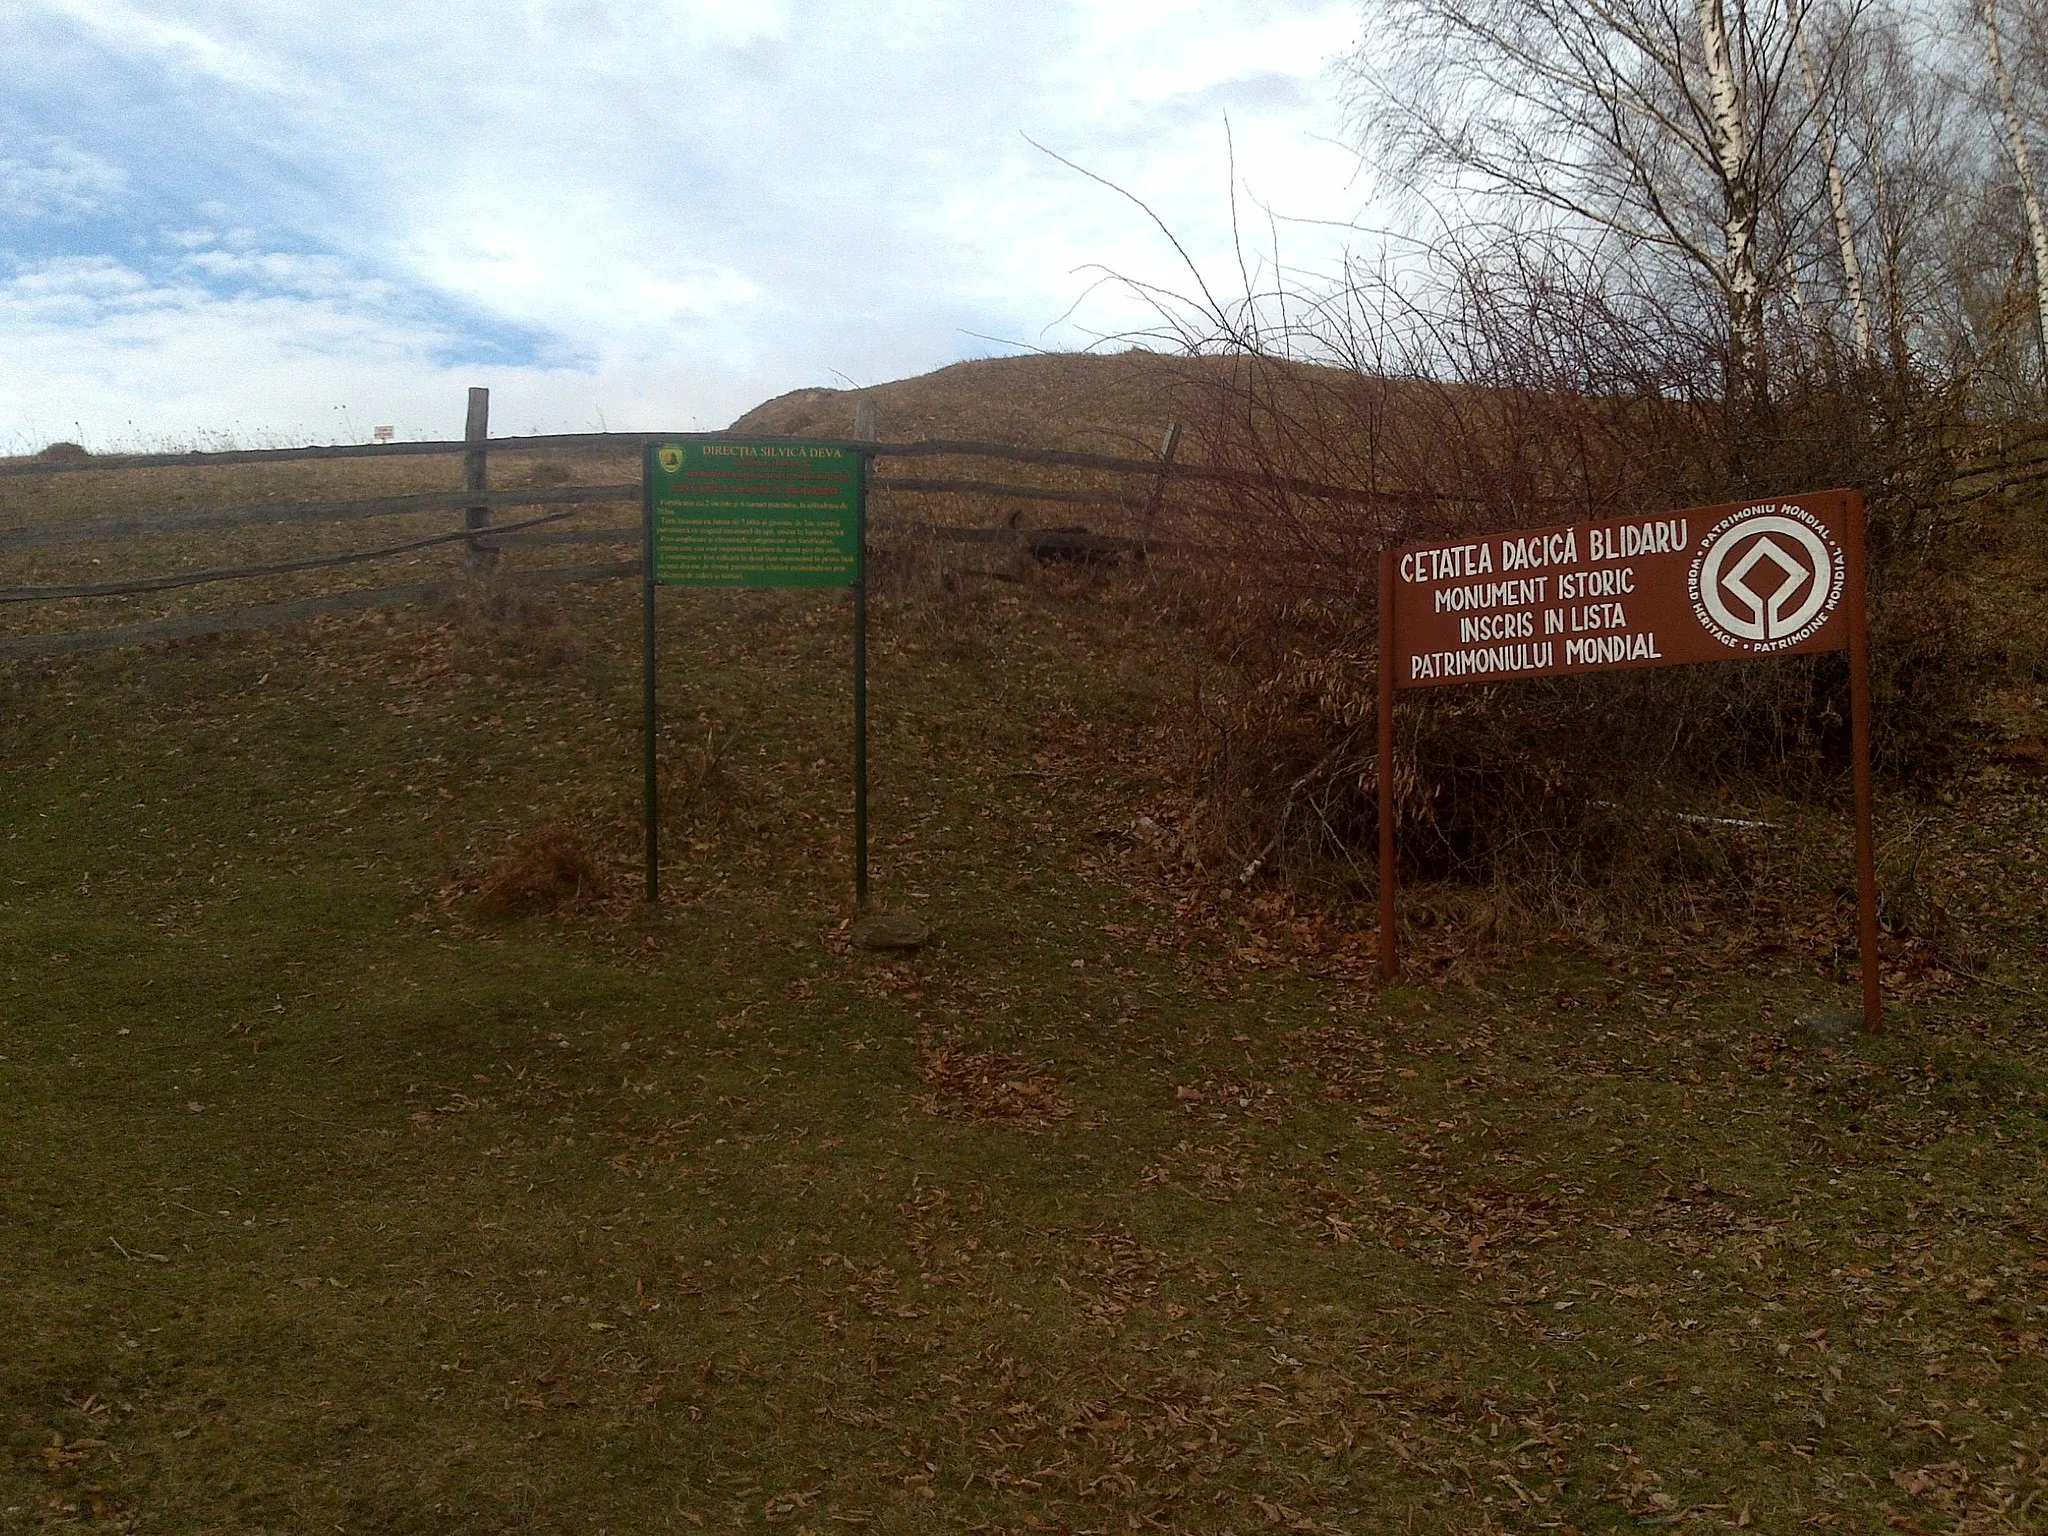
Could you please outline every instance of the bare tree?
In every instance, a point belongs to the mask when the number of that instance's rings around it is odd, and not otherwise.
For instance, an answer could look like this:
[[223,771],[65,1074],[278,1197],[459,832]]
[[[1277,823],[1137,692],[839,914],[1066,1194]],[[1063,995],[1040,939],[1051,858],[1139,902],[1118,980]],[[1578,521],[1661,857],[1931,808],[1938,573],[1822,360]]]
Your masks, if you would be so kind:
[[2031,164],[2025,125],[2016,98],[2012,74],[2007,65],[2001,34],[1999,0],[1975,0],[1976,15],[1982,34],[2005,129],[2008,149],[2018,181],[2031,249],[2038,323],[2044,355],[2048,355],[2048,224]]
[[1837,83],[1837,154],[1851,219],[1865,231],[1875,263],[1865,279],[1867,296],[1892,369],[1901,375],[1925,362],[1944,369],[1954,358],[1966,325],[1955,308],[1961,288],[1952,276],[1971,199],[1959,210],[1955,194],[1960,181],[1974,192],[1983,170],[1977,140],[1963,130],[1954,83],[1927,62],[1931,50],[1925,27],[1896,9],[1878,9],[1865,18],[1856,49],[1842,58]]
[[[1822,97],[1844,192],[1834,211],[1847,213],[1878,345],[1896,381],[1963,389],[2000,414],[2033,397],[2034,287],[2027,275],[2030,247],[2002,135],[1983,131],[1999,117],[1971,0],[1957,9],[1921,3],[1874,3],[1858,20],[1853,48],[1829,48],[1838,66]],[[1804,237],[1811,252],[1840,253],[1840,224],[1825,232],[1817,221]],[[1847,270],[1816,255],[1800,269],[1811,284],[1821,271],[1841,274],[1846,297]],[[1988,119],[1977,110],[1980,98],[1992,106]]]
[[[1375,0],[1368,35],[1385,41],[1358,59],[1352,106],[1392,168],[1417,193],[1545,209],[1586,231],[1621,241],[1637,257],[1659,257],[1704,283],[1726,321],[1729,397],[1758,405],[1766,396],[1766,289],[1783,267],[1783,243],[1812,199],[1805,170],[1817,102],[1834,66],[1832,53],[1806,57],[1815,85],[1803,101],[1787,82],[1803,65],[1796,22],[1804,9],[1721,0]],[[1827,32],[1829,51],[1846,46],[1853,28],[1838,23]],[[1846,0],[1836,9],[1852,19],[1862,0]]]
[[1808,96],[1815,118],[1815,130],[1825,169],[1829,204],[1852,317],[1857,360],[1867,367],[1876,360],[1876,342],[1862,274],[1846,182],[1841,169],[1837,138],[1824,101],[1822,82],[1807,35],[1806,14],[1812,7],[1804,0],[1787,0],[1788,19]]

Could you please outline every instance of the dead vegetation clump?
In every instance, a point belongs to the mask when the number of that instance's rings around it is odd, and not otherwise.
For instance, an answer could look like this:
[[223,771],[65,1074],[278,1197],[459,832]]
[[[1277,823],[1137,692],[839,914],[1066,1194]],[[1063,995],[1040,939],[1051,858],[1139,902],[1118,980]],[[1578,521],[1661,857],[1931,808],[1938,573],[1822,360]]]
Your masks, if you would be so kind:
[[[1724,399],[1725,358],[1650,297],[1603,291],[1523,248],[1455,264],[1427,301],[1383,290],[1320,311],[1285,334],[1251,334],[1227,321],[1192,343],[1242,349],[1191,416],[1208,461],[1264,481],[1181,498],[1175,513],[1191,555],[1180,582],[1217,663],[1197,724],[1198,791],[1188,829],[1207,863],[1237,872],[1369,878],[1376,828],[1377,554],[1388,545],[1665,511],[1847,484],[1868,497],[1875,768],[1898,791],[1929,796],[1947,782],[1972,742],[1999,651],[1975,600],[1988,533],[1949,493],[1983,436],[1961,392],[1853,369],[1812,338],[1788,338],[1768,413]],[[1844,790],[1851,749],[1847,658],[1834,654],[1754,663],[1649,670],[1408,693],[1400,702],[1397,798],[1405,876],[1544,892],[1540,906],[1641,912],[1643,896],[1703,883],[1746,898],[1752,850],[1711,821],[1728,804],[1830,799]],[[1349,499],[1307,494],[1276,476],[1355,488]],[[1321,374],[1303,370],[1303,354],[1328,362]]]
[[550,488],[571,483],[576,477],[575,472],[567,466],[557,461],[544,459],[528,465],[518,477],[518,484],[527,488]]
[[681,827],[699,827],[727,821],[739,821],[751,828],[757,825],[758,801],[727,764],[739,735],[730,729],[721,735],[717,724],[706,724],[701,742],[687,742],[675,748],[663,748],[657,759],[663,815]]
[[486,588],[453,604],[451,660],[458,671],[511,676],[557,672],[580,663],[589,653],[591,641],[570,622],[557,595],[508,587]]
[[486,920],[503,920],[525,916],[546,915],[604,899],[611,885],[602,863],[576,830],[558,823],[543,826],[526,835],[481,881],[476,900],[476,915]]
[[953,1043],[928,1044],[920,1049],[919,1075],[928,1092],[914,1101],[925,1113],[944,1118],[973,1121],[1004,1121],[1027,1125],[1048,1125],[1073,1113],[1052,1077],[1032,1071],[1022,1059],[994,1052],[970,1052]]

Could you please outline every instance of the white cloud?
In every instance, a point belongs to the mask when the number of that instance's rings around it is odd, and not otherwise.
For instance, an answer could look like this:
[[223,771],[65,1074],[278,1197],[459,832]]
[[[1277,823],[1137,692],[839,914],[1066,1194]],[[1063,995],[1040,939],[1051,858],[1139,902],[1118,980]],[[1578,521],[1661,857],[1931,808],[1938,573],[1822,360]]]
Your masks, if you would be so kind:
[[686,428],[723,425],[723,418],[678,419],[672,402],[732,396],[730,386],[698,369],[625,357],[595,357],[572,369],[536,366],[480,368],[442,360],[463,338],[448,329],[359,303],[360,295],[253,292],[223,298],[196,284],[157,282],[114,260],[58,261],[30,268],[0,287],[0,332],[8,336],[10,366],[0,377],[0,442],[13,449],[76,434],[100,446],[184,447],[228,434],[248,443],[364,438],[372,425],[393,424],[408,438],[459,436],[466,386],[482,379],[494,385],[496,423],[505,431],[625,427],[657,421]]
[[[307,359],[395,402],[364,415],[433,417],[480,368],[526,392],[545,425],[720,423],[766,394],[847,374],[863,382],[930,368],[985,348],[974,333],[1069,345],[1143,321],[1128,294],[1105,288],[1059,325],[1098,267],[1186,288],[1170,246],[1130,204],[1030,146],[1027,135],[1148,201],[1212,273],[1233,272],[1231,196],[1258,247],[1269,238],[1259,205],[1327,220],[1356,211],[1327,65],[1354,37],[1350,0],[1053,0],[997,10],[971,0],[398,0],[340,11],[312,0],[18,0],[37,24],[0,19],[0,43],[26,59],[33,129],[78,157],[40,156],[39,242],[21,246],[0,307],[13,359],[42,358],[84,422],[161,421],[166,432],[196,430],[201,409],[277,432],[323,427],[335,392]],[[67,196],[79,207],[119,208],[127,237],[89,248],[49,242]],[[1281,230],[1292,261],[1328,266],[1342,237],[1306,226]],[[0,394],[0,432],[38,404],[24,365]],[[121,58],[136,88],[95,98],[94,50]],[[96,367],[96,351],[149,361],[139,372]],[[448,367],[435,359],[503,356],[515,365]]]
[[288,89],[287,77],[259,55],[222,41],[201,28],[170,20],[121,0],[25,0],[30,7],[46,9],[70,19],[89,31],[104,47],[128,57],[153,57],[182,72],[192,72],[240,89],[282,93]]
[[468,299],[509,318],[583,335],[622,333],[680,324],[701,325],[740,314],[762,297],[762,288],[731,268],[679,252],[603,194],[572,187],[539,199],[469,195],[416,233],[399,251],[408,266],[436,289]]
[[46,144],[40,157],[0,156],[0,218],[19,219],[69,220],[101,211],[117,201],[126,188],[127,179],[121,168],[70,143],[57,141]]

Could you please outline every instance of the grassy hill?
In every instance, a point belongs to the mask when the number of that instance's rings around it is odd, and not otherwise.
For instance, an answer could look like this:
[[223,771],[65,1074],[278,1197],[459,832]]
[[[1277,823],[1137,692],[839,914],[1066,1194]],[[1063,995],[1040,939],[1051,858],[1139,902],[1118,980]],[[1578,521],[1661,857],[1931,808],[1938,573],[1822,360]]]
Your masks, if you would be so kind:
[[1142,456],[1156,452],[1169,420],[1181,419],[1193,403],[1190,392],[1212,368],[1192,360],[1139,351],[1116,354],[1048,354],[971,361],[864,390],[804,389],[771,399],[735,420],[731,430],[766,434],[850,436],[857,402],[874,400],[885,439],[949,438]]
[[[842,593],[667,591],[660,612],[665,904],[640,905],[638,593],[623,582],[0,670],[0,1530],[353,1531],[1610,1531],[1644,1529],[2041,1531],[2048,1516],[2048,883],[2044,676],[2016,645],[1971,754],[1928,796],[1880,802],[1892,966],[1887,1033],[1829,1046],[1801,1037],[1795,1017],[1849,997],[1846,827],[1828,800],[1742,807],[1775,828],[1719,829],[1661,925],[1554,933],[1503,923],[1503,893],[1443,886],[1408,893],[1408,977],[1377,985],[1370,914],[1354,888],[1295,889],[1189,846],[1224,662],[1163,590],[1133,572],[1023,572],[949,587],[886,564],[878,574],[872,685],[877,892],[935,930],[915,955],[849,945],[848,608]],[[978,362],[876,390],[885,431],[1130,449],[1175,417],[1177,364],[1121,357]],[[2043,601],[2033,508],[2015,509],[1989,580],[2016,604]],[[843,434],[851,396],[801,391],[742,418],[760,430]],[[166,493],[103,471],[65,483],[77,516]],[[215,470],[204,494],[235,505],[291,487]],[[1753,911],[1713,893],[1716,869],[1758,869]],[[355,469],[321,468],[321,493],[352,494]]]

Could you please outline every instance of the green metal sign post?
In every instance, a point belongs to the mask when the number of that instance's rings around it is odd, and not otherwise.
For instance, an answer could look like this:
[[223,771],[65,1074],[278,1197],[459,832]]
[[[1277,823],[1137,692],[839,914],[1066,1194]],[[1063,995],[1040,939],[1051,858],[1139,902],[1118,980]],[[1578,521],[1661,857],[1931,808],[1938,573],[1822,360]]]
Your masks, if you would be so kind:
[[656,586],[853,588],[855,613],[854,674],[855,880],[857,903],[864,911],[868,893],[866,734],[866,457],[862,449],[845,445],[718,439],[678,439],[648,443],[643,457],[643,677],[646,900],[659,900],[659,798],[657,765]]

